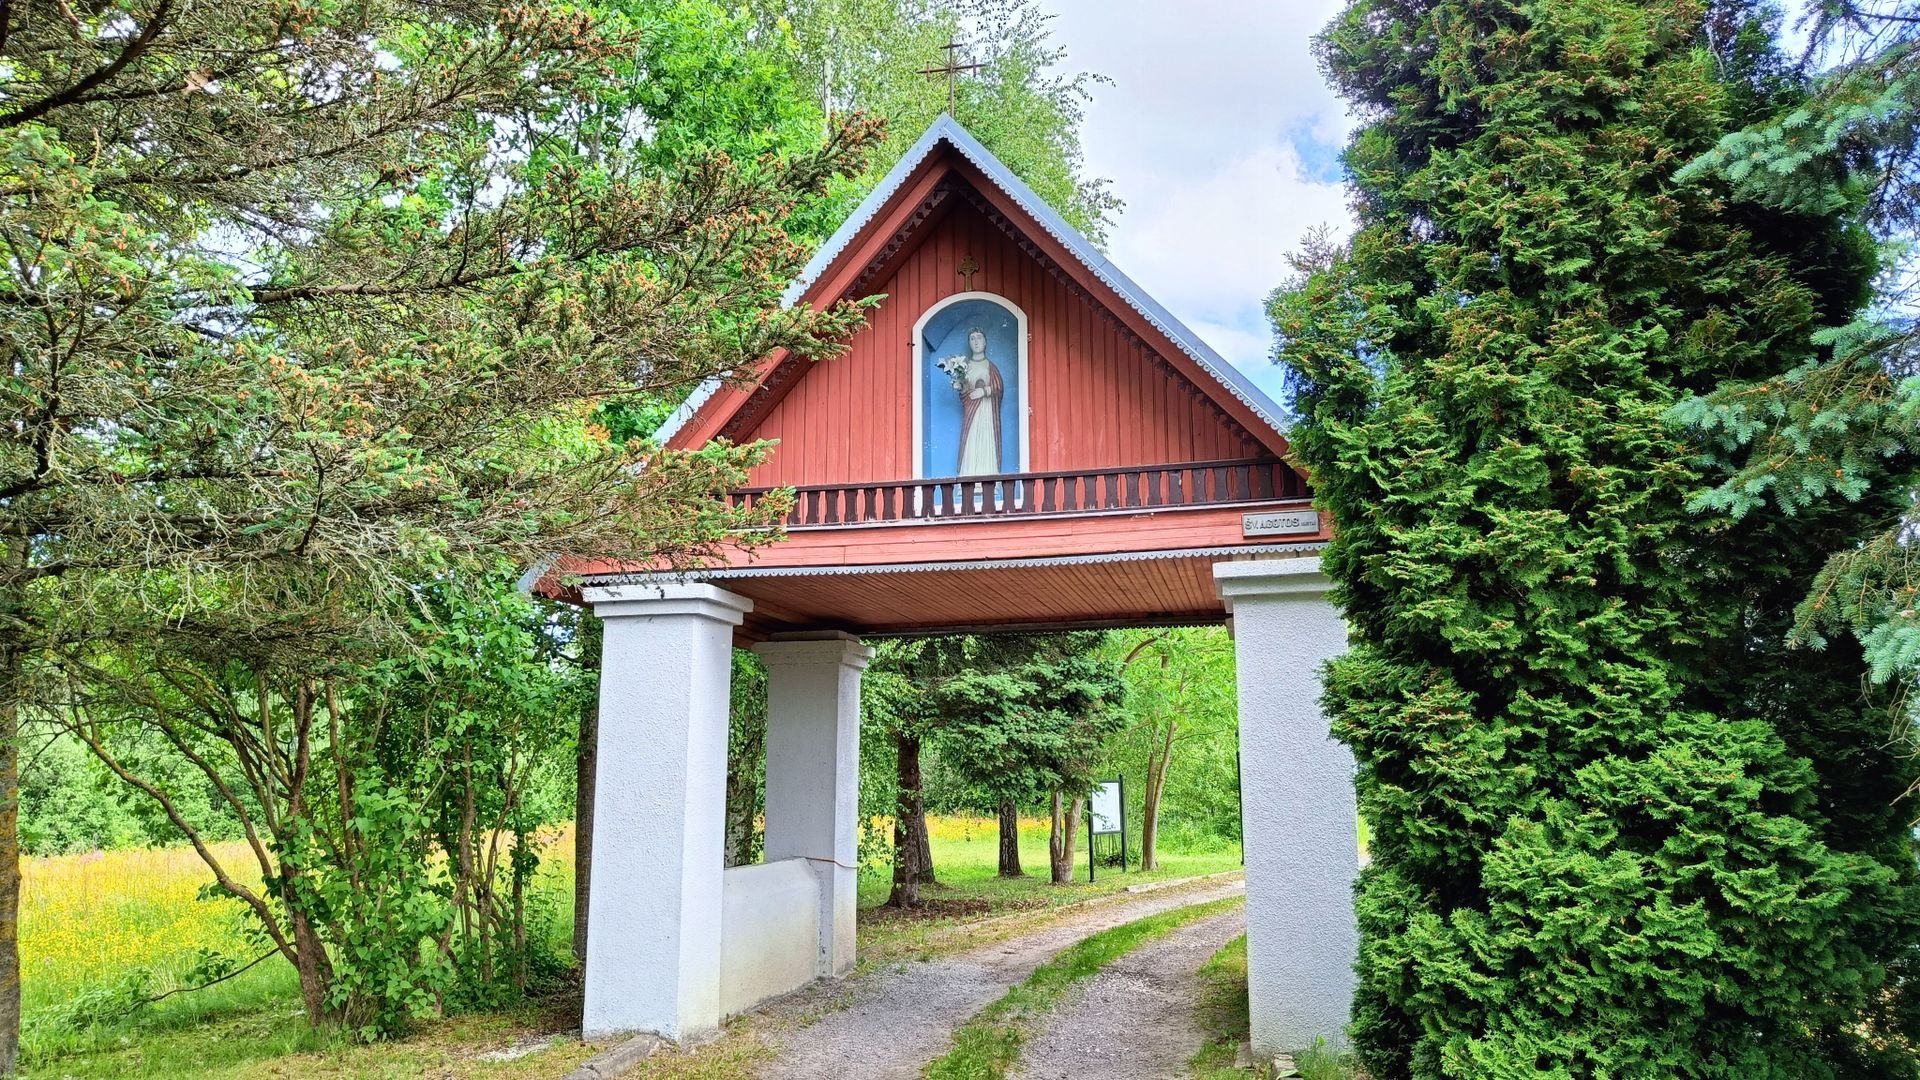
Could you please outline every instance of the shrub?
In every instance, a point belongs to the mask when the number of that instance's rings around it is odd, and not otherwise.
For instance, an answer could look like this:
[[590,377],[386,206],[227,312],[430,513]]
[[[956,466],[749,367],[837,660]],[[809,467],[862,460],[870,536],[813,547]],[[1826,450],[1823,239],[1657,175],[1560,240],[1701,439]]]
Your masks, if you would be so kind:
[[[1674,401],[1728,379],[1789,371],[1810,356],[1812,331],[1848,318],[1874,268],[1865,247],[1836,219],[1771,213],[1671,175],[1726,130],[1800,92],[1768,52],[1766,31],[1741,4],[1354,0],[1320,40],[1326,68],[1366,121],[1347,150],[1362,226],[1346,251],[1319,250],[1272,307],[1301,412],[1293,444],[1340,527],[1323,560],[1354,630],[1351,652],[1329,666],[1325,701],[1337,735],[1355,750],[1373,860],[1358,888],[1362,940],[1353,1033],[1367,1071],[1378,1077],[1912,1077],[1896,1008],[1919,910],[1912,842],[1893,806],[1913,769],[1880,748],[1890,702],[1863,694],[1858,648],[1786,655],[1792,609],[1829,551],[1870,524],[1872,506],[1747,518],[1736,525],[1690,513],[1687,500],[1713,477],[1666,415]],[[1880,461],[1881,500],[1899,497],[1913,460]]]

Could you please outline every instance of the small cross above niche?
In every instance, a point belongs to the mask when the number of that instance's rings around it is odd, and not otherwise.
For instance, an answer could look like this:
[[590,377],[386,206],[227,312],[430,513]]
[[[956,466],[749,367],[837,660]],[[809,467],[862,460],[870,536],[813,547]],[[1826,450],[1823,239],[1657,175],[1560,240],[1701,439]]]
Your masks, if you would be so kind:
[[955,270],[963,279],[965,287],[970,292],[973,288],[973,276],[979,272],[981,268],[969,253],[963,259]]

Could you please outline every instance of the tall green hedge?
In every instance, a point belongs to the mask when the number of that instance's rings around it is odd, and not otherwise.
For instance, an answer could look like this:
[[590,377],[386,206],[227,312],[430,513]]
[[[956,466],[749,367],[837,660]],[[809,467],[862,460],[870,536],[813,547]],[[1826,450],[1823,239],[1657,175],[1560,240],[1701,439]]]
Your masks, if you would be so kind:
[[1865,297],[1872,249],[1836,219],[1771,212],[1672,174],[1724,134],[1801,92],[1770,54],[1768,27],[1744,5],[1680,0],[1354,0],[1320,38],[1324,66],[1363,119],[1347,153],[1361,227],[1345,250],[1321,250],[1272,307],[1300,413],[1293,445],[1339,529],[1324,559],[1355,632],[1352,651],[1330,667],[1325,700],[1337,735],[1355,750],[1373,857],[1357,891],[1362,940],[1353,1037],[1373,1077],[1914,1077],[1904,977],[1920,922],[1920,886],[1901,793],[1913,766],[1884,748],[1891,703],[1864,691],[1858,647],[1788,651],[1791,610],[1826,557],[1902,491],[1913,461],[1884,460],[1882,504],[1728,520],[1690,513],[1687,499],[1716,478],[1665,415],[1675,402],[1727,380],[1787,371],[1813,355],[1812,330],[1844,321]]

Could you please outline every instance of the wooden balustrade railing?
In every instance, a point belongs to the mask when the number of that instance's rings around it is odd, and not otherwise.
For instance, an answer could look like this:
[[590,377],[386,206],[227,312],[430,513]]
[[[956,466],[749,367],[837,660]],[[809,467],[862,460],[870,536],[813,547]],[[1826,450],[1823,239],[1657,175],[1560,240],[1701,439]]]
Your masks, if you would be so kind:
[[[794,504],[784,523],[791,529],[910,521],[984,519],[1256,503],[1308,497],[1300,477],[1282,461],[1252,459],[1195,462],[1148,466],[793,487]],[[729,493],[735,506],[753,506],[779,488],[746,488]]]

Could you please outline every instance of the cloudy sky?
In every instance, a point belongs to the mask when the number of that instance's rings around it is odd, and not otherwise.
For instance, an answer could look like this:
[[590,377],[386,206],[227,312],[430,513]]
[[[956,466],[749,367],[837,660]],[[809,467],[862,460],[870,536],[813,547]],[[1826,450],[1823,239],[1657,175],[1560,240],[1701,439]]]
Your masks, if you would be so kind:
[[1089,172],[1109,179],[1126,205],[1110,234],[1109,255],[1118,266],[1227,358],[1274,393],[1279,374],[1267,358],[1271,337],[1263,311],[1264,298],[1287,274],[1286,256],[1309,229],[1324,224],[1345,231],[1349,219],[1334,160],[1350,126],[1339,100],[1324,86],[1308,41],[1341,5],[1333,0],[1044,0],[1055,38],[1068,49],[1065,70],[1097,72],[1114,82],[1096,87],[1083,135]]

